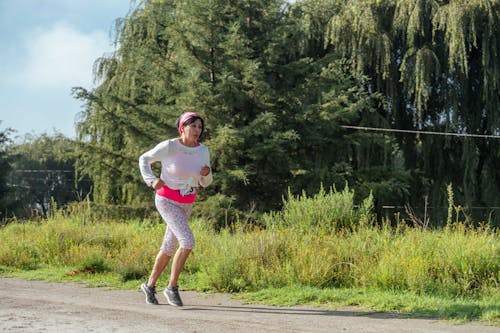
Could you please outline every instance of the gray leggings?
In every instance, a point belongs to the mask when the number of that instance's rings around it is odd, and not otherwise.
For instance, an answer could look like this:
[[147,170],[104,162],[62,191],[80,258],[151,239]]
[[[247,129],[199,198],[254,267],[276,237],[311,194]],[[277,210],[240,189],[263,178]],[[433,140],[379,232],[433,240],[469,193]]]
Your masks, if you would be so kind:
[[167,227],[160,250],[170,256],[174,253],[174,252],[179,242],[181,248],[189,249],[193,249],[195,244],[195,240],[192,232],[189,226],[188,221],[192,211],[193,204],[187,204],[179,203],[156,194],[155,203],[158,211],[167,225]]

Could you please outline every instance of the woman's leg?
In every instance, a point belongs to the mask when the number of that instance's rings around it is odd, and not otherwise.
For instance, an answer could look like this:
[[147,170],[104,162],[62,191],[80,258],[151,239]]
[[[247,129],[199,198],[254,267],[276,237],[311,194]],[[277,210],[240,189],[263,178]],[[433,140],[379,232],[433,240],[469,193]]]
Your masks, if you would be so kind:
[[158,279],[167,266],[169,261],[171,257],[164,252],[160,250],[157,255],[155,261],[151,274],[148,280],[147,285],[148,287],[152,287],[155,286]]
[[[155,282],[165,268],[178,241],[180,246],[174,256],[172,264],[170,281],[167,287],[171,288],[177,285],[177,281],[186,261],[194,246],[195,242],[194,237],[188,223],[192,208],[192,204],[179,204],[164,198],[157,196],[156,203],[158,210],[167,224],[167,230],[161,250],[157,257],[158,265],[158,273],[154,275],[154,268],[152,274],[152,278],[156,278]],[[168,255],[168,259],[164,257]],[[161,254],[162,251],[165,255]]]
[[188,257],[192,250],[193,249],[188,249],[180,247],[176,252],[172,263],[170,280],[167,287],[172,288],[176,286],[180,274]]
[[[177,240],[175,236],[168,226],[167,226],[162,244],[160,250],[157,255],[155,261],[153,268],[147,283],[147,287],[154,287],[157,281],[167,266],[170,259],[177,245]],[[167,214],[166,212],[159,212],[163,216]]]

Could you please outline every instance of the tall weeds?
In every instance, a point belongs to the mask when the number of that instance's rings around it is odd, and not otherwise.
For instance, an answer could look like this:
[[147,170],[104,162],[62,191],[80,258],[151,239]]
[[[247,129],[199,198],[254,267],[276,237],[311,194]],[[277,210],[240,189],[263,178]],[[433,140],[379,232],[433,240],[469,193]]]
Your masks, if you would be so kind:
[[[418,293],[473,297],[499,294],[500,268],[500,234],[486,226],[475,227],[456,220],[439,229],[422,229],[400,220],[395,227],[386,222],[378,225],[370,212],[372,197],[367,198],[358,208],[353,204],[353,192],[347,188],[340,192],[331,189],[308,198],[305,194],[298,197],[288,196],[283,211],[262,216],[262,228],[235,228],[216,233],[201,220],[192,220],[192,226],[196,239],[196,246],[182,276],[183,281],[198,289],[224,291],[257,290],[264,287],[281,287],[291,285],[326,287],[366,287],[384,290],[406,290]],[[165,228],[163,224],[149,221],[131,221],[124,223],[113,221],[91,221],[57,215],[46,222],[14,223],[0,228],[0,265],[24,269],[35,269],[42,266],[60,266],[116,273],[124,280],[143,279],[148,275],[161,242]]]

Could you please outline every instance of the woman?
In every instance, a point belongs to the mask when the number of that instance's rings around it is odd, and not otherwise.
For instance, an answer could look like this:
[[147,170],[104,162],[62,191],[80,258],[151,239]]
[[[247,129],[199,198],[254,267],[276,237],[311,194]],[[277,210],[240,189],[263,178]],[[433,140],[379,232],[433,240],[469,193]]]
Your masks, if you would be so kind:
[[[180,137],[164,141],[142,155],[139,159],[139,165],[142,176],[147,185],[156,190],[155,204],[167,226],[162,245],[158,253],[149,279],[141,285],[141,289],[145,294],[147,304],[158,304],[155,294],[155,286],[158,279],[166,267],[178,244],[180,244],[173,258],[169,283],[163,293],[166,297],[169,304],[176,306],[183,306],[178,290],[177,281],[185,263],[194,246],[195,241],[188,222],[197,194],[199,186],[207,187],[212,181],[212,176],[209,159],[209,149],[204,145],[199,143],[198,140],[204,129],[204,122],[199,114],[192,112],[184,112],[177,121],[177,126]],[[152,162],[161,162],[161,173],[159,178],[153,174],[151,167]]]

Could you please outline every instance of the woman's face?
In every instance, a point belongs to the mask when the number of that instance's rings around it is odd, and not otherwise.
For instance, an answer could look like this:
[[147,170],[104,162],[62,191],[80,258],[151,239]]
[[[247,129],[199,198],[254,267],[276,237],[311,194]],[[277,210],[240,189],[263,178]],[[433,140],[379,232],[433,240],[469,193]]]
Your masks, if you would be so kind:
[[200,119],[196,119],[195,121],[183,127],[183,134],[186,138],[194,141],[198,141],[203,129],[203,127],[202,123]]

